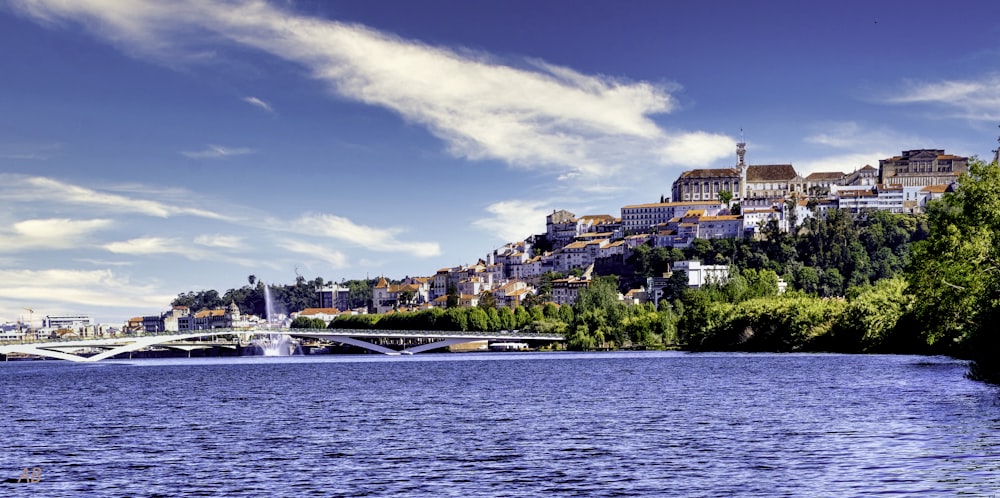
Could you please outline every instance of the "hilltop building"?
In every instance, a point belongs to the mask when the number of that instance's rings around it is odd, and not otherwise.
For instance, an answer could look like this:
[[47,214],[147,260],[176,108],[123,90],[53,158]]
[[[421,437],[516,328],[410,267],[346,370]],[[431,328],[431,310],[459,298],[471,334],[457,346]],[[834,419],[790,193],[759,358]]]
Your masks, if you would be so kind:
[[795,194],[803,195],[806,190],[807,181],[799,175],[791,164],[777,164],[773,165],[751,165],[746,169],[745,194],[741,199],[756,200],[782,200],[790,195]]
[[955,182],[960,174],[968,172],[968,157],[945,154],[944,149],[916,149],[902,151],[901,155],[885,159],[879,161],[880,165],[879,183],[886,185],[921,186],[949,184]]
[[671,201],[676,202],[707,201],[719,201],[719,192],[726,191],[731,193],[734,200],[739,200],[745,197],[745,186],[747,169],[744,161],[746,148],[745,142],[741,141],[737,146],[737,165],[732,168],[708,169],[697,169],[684,172],[674,183],[671,190]]
[[350,300],[350,289],[333,283],[328,283],[321,288],[317,290],[317,300],[320,308],[337,308],[343,310],[351,309]]

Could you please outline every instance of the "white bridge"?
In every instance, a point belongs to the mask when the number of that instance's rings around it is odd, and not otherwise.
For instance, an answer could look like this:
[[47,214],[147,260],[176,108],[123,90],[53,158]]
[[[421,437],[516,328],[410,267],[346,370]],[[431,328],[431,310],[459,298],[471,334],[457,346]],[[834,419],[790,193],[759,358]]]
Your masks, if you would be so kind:
[[[464,343],[479,341],[559,342],[566,340],[562,335],[538,334],[518,331],[478,332],[354,329],[269,329],[253,330],[231,329],[207,329],[182,333],[170,333],[73,340],[34,341],[0,344],[0,354],[7,356],[13,354],[41,356],[78,362],[94,362],[155,346],[189,351],[211,347],[221,347],[234,349],[250,344],[250,337],[280,334],[300,339],[310,338],[320,341],[341,343],[389,355],[413,354]],[[424,340],[428,342],[399,350],[370,342],[374,340],[396,339],[400,344]],[[205,341],[208,337],[216,340]],[[221,339],[229,335],[231,339]]]

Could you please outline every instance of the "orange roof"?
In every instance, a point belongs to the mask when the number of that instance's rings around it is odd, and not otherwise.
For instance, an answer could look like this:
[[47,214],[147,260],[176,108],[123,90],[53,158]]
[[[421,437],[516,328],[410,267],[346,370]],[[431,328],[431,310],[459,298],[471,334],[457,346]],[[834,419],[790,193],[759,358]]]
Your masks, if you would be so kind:
[[815,172],[810,174],[806,178],[806,180],[816,181],[817,180],[838,180],[844,177],[846,174],[839,172]]
[[921,190],[931,193],[945,193],[949,186],[947,185],[929,185],[931,186],[926,186]]
[[336,308],[307,308],[298,313],[299,316],[311,315],[328,314],[326,315],[340,314],[340,310]]
[[689,206],[716,206],[720,204],[720,202],[700,201],[695,201],[693,202],[676,202],[654,203],[633,205],[623,206],[622,209],[643,208],[668,207]]

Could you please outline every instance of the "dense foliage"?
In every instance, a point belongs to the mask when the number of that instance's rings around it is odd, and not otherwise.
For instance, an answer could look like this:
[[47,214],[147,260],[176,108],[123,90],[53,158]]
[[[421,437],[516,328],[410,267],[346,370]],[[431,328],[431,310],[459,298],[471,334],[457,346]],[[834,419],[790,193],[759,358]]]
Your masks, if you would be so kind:
[[[221,295],[215,290],[190,291],[179,295],[171,302],[171,306],[186,306],[195,312],[203,310],[222,308],[235,301],[243,314],[253,314],[266,319],[265,283],[251,274],[248,278],[248,284],[238,288],[231,288]],[[307,308],[319,306],[317,292],[326,282],[320,276],[308,282],[304,277],[296,275],[295,284],[266,284],[270,289],[274,312],[278,314],[287,314]],[[367,307],[372,297],[372,290],[377,280],[354,280],[344,281],[340,285],[349,289],[350,308]]]
[[913,315],[927,344],[945,352],[973,359],[972,376],[1000,383],[1000,341],[995,320],[1000,319],[1000,165],[985,163],[975,158],[970,161],[970,172],[961,178],[956,192],[933,204],[928,210],[930,234],[927,240],[915,245],[911,264],[906,273],[913,301]]

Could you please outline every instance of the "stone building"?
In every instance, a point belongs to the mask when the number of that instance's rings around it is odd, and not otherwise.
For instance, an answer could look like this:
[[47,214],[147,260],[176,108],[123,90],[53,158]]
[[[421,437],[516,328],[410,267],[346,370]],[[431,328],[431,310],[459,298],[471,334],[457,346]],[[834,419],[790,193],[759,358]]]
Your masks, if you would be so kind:
[[916,149],[903,151],[901,155],[885,159],[879,161],[880,167],[879,183],[886,185],[921,186],[949,184],[957,180],[960,174],[968,172],[968,157],[945,154],[944,149]]
[[732,168],[704,169],[696,169],[683,172],[673,185],[670,199],[675,202],[710,201],[719,201],[719,193],[726,190],[732,194],[732,199],[738,201],[744,197],[744,188],[746,168],[745,161],[745,143],[741,141],[737,146],[737,165]]

